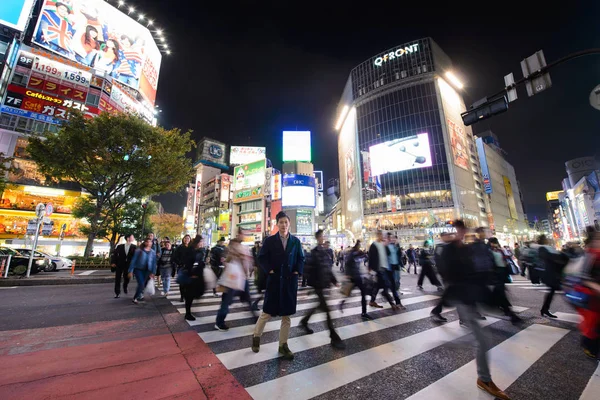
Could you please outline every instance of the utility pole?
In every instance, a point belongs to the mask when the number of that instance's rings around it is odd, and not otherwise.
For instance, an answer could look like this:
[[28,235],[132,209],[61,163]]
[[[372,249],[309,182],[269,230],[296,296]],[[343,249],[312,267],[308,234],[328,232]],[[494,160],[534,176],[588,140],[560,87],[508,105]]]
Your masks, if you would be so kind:
[[39,235],[39,231],[46,211],[46,207],[44,203],[39,203],[36,208],[36,213],[37,219],[35,237],[31,252],[30,253],[26,277],[30,277],[34,254],[37,246]]

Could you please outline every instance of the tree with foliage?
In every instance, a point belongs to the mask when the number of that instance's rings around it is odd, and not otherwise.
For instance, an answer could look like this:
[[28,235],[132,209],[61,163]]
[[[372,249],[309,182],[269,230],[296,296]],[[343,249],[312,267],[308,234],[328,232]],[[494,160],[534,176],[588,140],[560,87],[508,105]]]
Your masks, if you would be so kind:
[[164,213],[151,216],[149,219],[153,226],[156,232],[155,232],[157,236],[162,237],[168,236],[171,241],[181,237],[184,227],[184,222],[183,217],[175,214]]
[[12,168],[10,165],[13,159],[9,157],[6,157],[4,153],[0,153],[0,195],[4,191],[7,185],[6,175]]
[[94,119],[86,119],[81,113],[74,113],[69,120],[56,133],[46,132],[42,138],[31,137],[27,149],[32,158],[50,179],[59,180],[69,179],[80,185],[89,195],[89,200],[94,209],[88,219],[89,227],[85,256],[90,254],[95,239],[104,229],[108,230],[105,220],[107,214],[114,215],[120,212],[129,202],[149,196],[179,191],[189,182],[193,175],[192,162],[186,155],[193,148],[194,143],[190,138],[190,131],[184,134],[178,129],[166,130],[160,127],[154,127],[135,116],[123,113],[115,114],[103,113]]
[[[151,232],[153,228],[152,224],[148,221],[148,217],[158,213],[158,208],[156,203],[151,201],[147,203],[146,214],[146,222],[144,228],[144,233],[142,233],[142,222],[143,212],[142,201],[138,200],[134,200],[126,203],[121,209],[114,212],[107,207],[102,210],[98,223],[99,230],[96,235],[97,238],[104,238],[108,240],[110,244],[110,252],[112,253],[117,243],[122,236],[129,233],[134,234],[136,238],[141,240],[147,233]],[[78,199],[73,208],[72,212],[74,217],[83,219],[90,221],[95,215],[96,209],[95,202],[85,195]],[[91,232],[90,224],[80,226],[79,230],[87,236]]]

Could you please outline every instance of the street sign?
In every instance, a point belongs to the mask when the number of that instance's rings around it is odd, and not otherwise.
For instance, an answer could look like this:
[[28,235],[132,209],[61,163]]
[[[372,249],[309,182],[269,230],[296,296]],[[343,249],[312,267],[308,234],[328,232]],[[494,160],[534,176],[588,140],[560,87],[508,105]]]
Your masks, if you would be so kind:
[[29,235],[35,235],[36,229],[38,227],[37,223],[37,219],[33,219],[28,221],[27,232],[26,234]]
[[43,223],[46,224],[50,224],[51,222],[51,218],[47,216],[44,216],[42,220]]
[[600,85],[599,85],[594,88],[590,94],[590,102],[591,106],[598,110],[600,110]]
[[[507,96],[508,102],[511,102],[517,100],[517,92],[516,88],[513,87],[507,91]],[[510,73],[504,77],[505,85],[506,88],[515,84],[513,73]]]
[[46,216],[50,217],[53,213],[53,204],[51,203],[47,203],[45,207],[46,207],[45,210]]
[[525,59],[521,62],[521,66],[524,78],[527,78],[533,75],[532,79],[525,81],[527,92],[530,97],[543,91],[551,87],[552,84],[549,73],[538,73],[547,65],[542,49],[531,56]]
[[39,203],[36,207],[36,215],[38,218],[42,218],[44,216],[46,207],[43,203]]

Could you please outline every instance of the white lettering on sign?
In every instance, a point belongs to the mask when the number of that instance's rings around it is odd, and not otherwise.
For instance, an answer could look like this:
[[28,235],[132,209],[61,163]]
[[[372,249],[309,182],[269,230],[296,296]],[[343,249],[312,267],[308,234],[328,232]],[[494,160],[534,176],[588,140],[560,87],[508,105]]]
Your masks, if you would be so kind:
[[402,48],[396,50],[388,53],[375,59],[374,63],[377,67],[381,67],[384,63],[397,58],[401,57],[406,54],[411,54],[418,51],[418,44],[414,44],[409,46]]

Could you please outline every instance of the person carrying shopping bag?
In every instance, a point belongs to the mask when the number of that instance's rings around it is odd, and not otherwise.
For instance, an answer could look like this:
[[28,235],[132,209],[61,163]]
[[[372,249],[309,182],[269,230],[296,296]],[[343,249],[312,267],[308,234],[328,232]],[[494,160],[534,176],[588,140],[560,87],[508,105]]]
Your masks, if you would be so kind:
[[156,252],[152,250],[152,238],[146,238],[142,244],[141,248],[136,249],[135,253],[129,267],[128,274],[130,280],[134,274],[138,285],[137,286],[136,292],[132,301],[136,304],[143,299],[143,295],[142,295],[148,279],[153,279],[156,273]]

